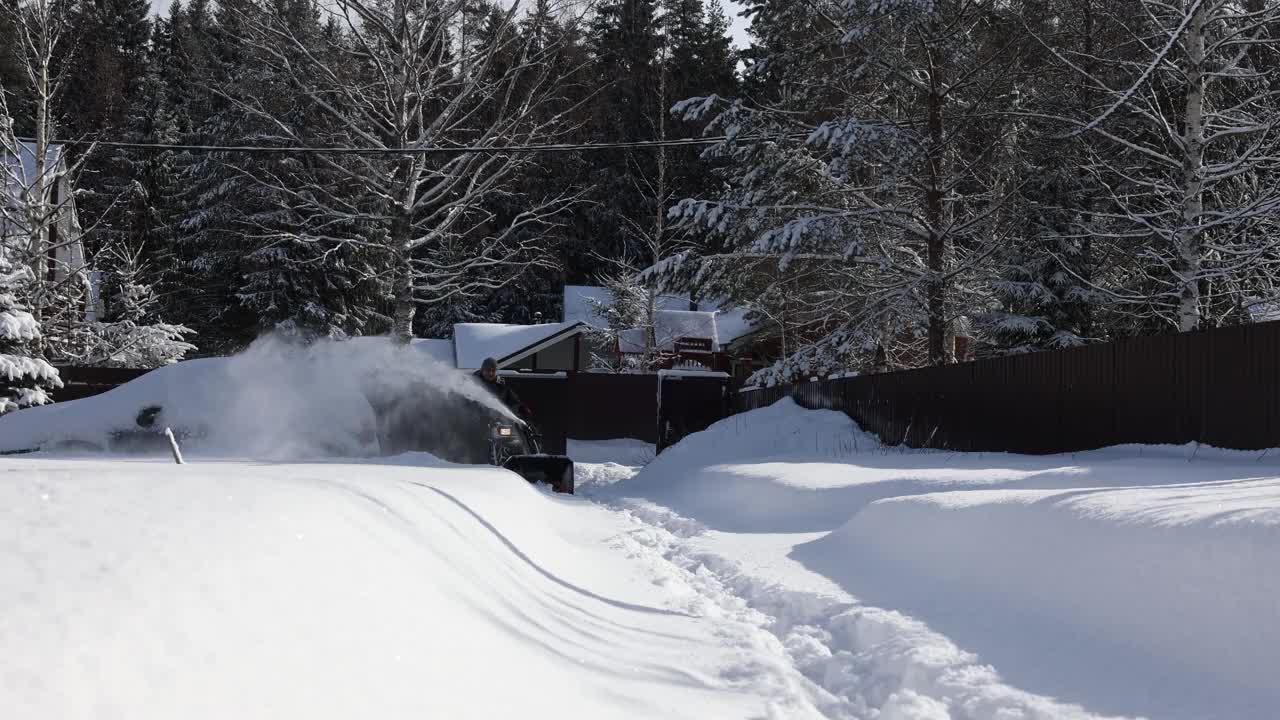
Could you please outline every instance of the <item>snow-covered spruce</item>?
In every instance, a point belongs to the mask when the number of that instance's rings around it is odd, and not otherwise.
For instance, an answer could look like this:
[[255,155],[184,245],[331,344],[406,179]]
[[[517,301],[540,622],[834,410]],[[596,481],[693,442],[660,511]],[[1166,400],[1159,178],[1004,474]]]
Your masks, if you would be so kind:
[[184,325],[167,323],[156,316],[158,301],[153,287],[144,280],[148,269],[142,259],[142,248],[130,248],[125,245],[109,246],[98,254],[102,278],[101,307],[93,309],[103,317],[85,323],[73,334],[74,360],[82,365],[133,368],[156,368],[177,362],[197,348],[185,339],[194,332]]
[[48,391],[62,386],[58,373],[39,353],[37,344],[41,337],[39,323],[20,303],[18,296],[31,282],[30,268],[12,261],[12,251],[0,241],[0,414],[23,408],[45,404],[50,401]]

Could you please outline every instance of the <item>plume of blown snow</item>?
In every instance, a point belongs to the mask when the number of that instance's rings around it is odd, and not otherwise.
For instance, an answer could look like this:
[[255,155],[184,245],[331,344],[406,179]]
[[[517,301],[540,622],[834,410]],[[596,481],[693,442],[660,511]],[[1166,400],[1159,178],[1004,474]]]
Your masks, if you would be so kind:
[[261,337],[241,353],[228,357],[191,360],[160,368],[107,393],[89,398],[15,412],[0,418],[0,451],[27,449],[109,449],[122,434],[138,432],[137,416],[144,407],[160,407],[153,428],[172,427],[200,452],[270,459],[328,456],[367,456],[385,453],[386,431],[389,426],[417,426],[414,430],[435,432],[437,442],[462,443],[464,438],[450,438],[459,419],[477,405],[509,418],[512,413],[466,374],[410,347],[385,338],[327,339],[305,345],[273,334]]

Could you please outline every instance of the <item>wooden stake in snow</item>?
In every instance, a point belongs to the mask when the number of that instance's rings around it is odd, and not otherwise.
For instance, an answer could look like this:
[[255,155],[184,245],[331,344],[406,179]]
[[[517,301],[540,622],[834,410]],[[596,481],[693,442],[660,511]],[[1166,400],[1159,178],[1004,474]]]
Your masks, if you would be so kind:
[[176,464],[185,464],[182,454],[172,430],[168,427],[166,427],[164,432],[169,442],[173,457]]

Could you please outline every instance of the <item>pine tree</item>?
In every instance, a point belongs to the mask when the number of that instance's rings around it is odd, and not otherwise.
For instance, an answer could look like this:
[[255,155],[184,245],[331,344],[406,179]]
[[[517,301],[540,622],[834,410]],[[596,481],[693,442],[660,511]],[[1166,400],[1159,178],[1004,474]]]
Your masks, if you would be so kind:
[[714,97],[692,98],[679,106],[689,119],[708,119],[717,131],[760,139],[727,142],[710,152],[731,165],[717,200],[692,197],[679,206],[686,223],[704,229],[703,248],[673,256],[651,274],[705,293],[741,301],[762,314],[784,318],[797,342],[790,343],[791,357],[778,368],[777,380],[861,363],[863,358],[897,354],[889,364],[951,361],[950,338],[959,320],[987,311],[991,302],[989,257],[1008,239],[1015,216],[1009,209],[1016,195],[1005,161],[1011,130],[1008,110],[1023,36],[1003,31],[1018,18],[1005,4],[944,1],[921,3],[910,0],[801,3],[760,0],[749,5],[756,44],[750,57],[744,97],[730,102]]
[[[1099,208],[1089,169],[1092,160],[1087,143],[1080,138],[1066,139],[1054,137],[1058,128],[1042,121],[1020,123],[1007,151],[999,159],[1020,191],[1007,210],[1017,215],[1011,221],[1015,229],[1005,247],[993,258],[998,272],[990,283],[1001,307],[977,318],[981,353],[1006,353],[1061,348],[1106,339],[1108,331],[1100,319],[1108,297],[1092,284],[1102,279],[1094,240],[1105,224],[1095,216]],[[1092,69],[1097,65],[1096,50],[1107,29],[1097,23],[1099,0],[1026,2],[1022,16],[1039,22],[1034,31],[1047,42],[1024,52],[1020,78],[1016,86],[1027,117],[1062,117],[1096,102],[1092,87],[1054,57],[1069,54]],[[1026,26],[1012,26],[1010,32],[1025,33]]]
[[148,47],[151,33],[150,4],[147,0],[70,0],[74,26],[69,41],[76,45],[65,93],[60,103],[66,131],[73,136],[113,133],[124,125],[129,113],[134,110],[141,81],[146,69]]
[[101,318],[83,325],[79,330],[78,346],[82,348],[77,365],[134,368],[155,368],[174,363],[197,348],[185,340],[192,330],[180,324],[166,323],[155,315],[157,305],[154,290],[145,278],[153,274],[143,261],[141,251],[119,244],[104,249],[100,255],[101,297]]
[[[168,316],[180,318],[199,335],[203,352],[226,353],[245,347],[255,336],[256,318],[236,300],[245,249],[238,222],[245,215],[260,211],[267,202],[247,172],[257,160],[220,153],[180,153],[174,160],[180,190],[176,199],[179,209],[175,224],[178,281],[171,284]],[[185,144],[234,144],[255,139],[244,123],[244,114],[223,93],[250,81],[260,69],[251,62],[252,56],[243,40],[242,16],[254,8],[244,0],[220,3],[214,12],[206,0],[194,0],[187,9],[181,31],[175,19],[174,28],[177,52],[183,63],[178,107],[191,120],[182,137]]]
[[[661,81],[661,42],[657,0],[609,0],[598,6],[589,30],[589,44],[593,58],[591,83],[598,90],[592,105],[596,110],[591,122],[592,139],[599,141],[634,141],[655,139],[659,134],[660,116],[666,112],[664,97],[654,94]],[[650,226],[662,203],[653,190],[658,178],[658,160],[652,151],[616,150],[592,153],[588,180],[593,204],[587,218],[595,252],[614,258],[642,256],[642,240],[636,233]]]
[[42,357],[41,346],[42,335],[39,319],[30,312],[24,299],[31,296],[35,278],[28,261],[27,245],[32,215],[22,203],[12,203],[9,195],[24,177],[18,172],[21,155],[5,96],[5,89],[0,86],[0,194],[0,256],[0,414],[49,402],[48,390],[62,387],[58,372]]
[[62,387],[57,371],[40,355],[37,345],[41,337],[39,324],[19,298],[29,289],[31,274],[29,267],[16,258],[11,246],[0,241],[0,414],[23,408],[50,403],[49,390]]

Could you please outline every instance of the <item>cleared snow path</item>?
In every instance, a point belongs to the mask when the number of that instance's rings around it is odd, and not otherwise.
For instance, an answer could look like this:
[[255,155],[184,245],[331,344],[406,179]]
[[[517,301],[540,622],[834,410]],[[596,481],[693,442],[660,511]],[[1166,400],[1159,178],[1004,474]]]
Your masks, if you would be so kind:
[[783,647],[792,665],[813,683],[812,700],[828,718],[840,720],[1005,720],[1083,720],[1107,717],[1015,689],[1002,682],[995,670],[920,622],[893,611],[865,605],[830,580],[809,570],[789,556],[796,547],[823,537],[826,533],[731,533],[712,530],[665,507],[644,500],[600,493],[593,481],[600,472],[612,477],[617,466],[579,465],[579,472],[588,478],[587,495],[649,527],[649,532],[631,534],[633,540],[656,551],[687,574],[708,605],[719,606],[768,630]]
[[705,576],[676,567],[662,557],[655,530],[578,498],[552,497],[504,471],[443,465],[429,458],[403,458],[400,464],[286,464],[199,461],[183,466],[153,461],[13,458],[0,461],[0,704],[5,718],[410,718],[819,718],[814,685],[791,666],[786,651],[754,612],[704,592]]
[[1049,457],[885,450],[841,413],[802,410],[787,399],[770,407],[728,419],[671,447],[642,468],[588,464],[582,493],[653,527],[648,542],[668,560],[700,578],[709,597],[755,609],[804,675],[827,694],[813,699],[829,717],[928,720],[1143,717],[1165,720],[1249,720],[1280,716],[1280,687],[1273,675],[1280,662],[1280,460],[1272,453],[1243,453],[1191,447],[1128,447]]

